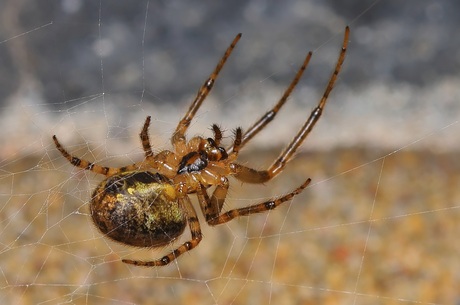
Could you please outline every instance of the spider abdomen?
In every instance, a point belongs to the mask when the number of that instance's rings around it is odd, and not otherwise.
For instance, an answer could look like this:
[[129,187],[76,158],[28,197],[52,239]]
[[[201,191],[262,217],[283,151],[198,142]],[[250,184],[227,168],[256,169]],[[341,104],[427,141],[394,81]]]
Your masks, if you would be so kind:
[[159,174],[147,172],[127,172],[112,176],[103,181],[94,191],[90,207],[92,218],[99,230],[115,241],[138,247],[156,247],[166,245],[182,234],[186,225],[186,215],[181,207],[174,188],[169,179]]

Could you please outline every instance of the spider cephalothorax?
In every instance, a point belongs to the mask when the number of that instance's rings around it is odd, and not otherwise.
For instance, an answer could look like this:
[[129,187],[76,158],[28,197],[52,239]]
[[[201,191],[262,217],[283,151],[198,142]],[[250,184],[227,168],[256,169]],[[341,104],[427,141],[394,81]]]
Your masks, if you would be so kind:
[[[187,141],[185,134],[194,116],[211,89],[219,73],[241,36],[237,35],[208,79],[202,86],[186,114],[179,123],[171,139],[173,149],[154,154],[151,148],[148,131],[151,118],[147,117],[140,135],[145,157],[143,161],[120,168],[104,167],[70,155],[53,135],[54,143],[63,156],[73,165],[106,176],[93,193],[90,205],[91,216],[98,229],[109,238],[127,245],[150,248],[168,245],[182,235],[187,224],[191,232],[191,239],[160,259],[149,261],[142,261],[123,259],[123,262],[140,266],[159,266],[168,264],[182,254],[196,247],[202,239],[200,224],[188,194],[196,194],[202,211],[208,224],[215,225],[221,224],[240,216],[245,216],[273,209],[297,195],[311,182],[307,178],[302,184],[286,195],[263,202],[223,212],[222,210],[229,186],[228,176],[232,176],[243,182],[252,183],[264,183],[279,174],[310,132],[320,117],[344,60],[349,36],[349,28],[347,27],[338,61],[321,100],[291,142],[270,167],[266,170],[256,170],[236,162],[240,149],[272,120],[284,104],[301,77],[313,53],[308,54],[293,80],[276,105],[263,116],[244,133],[240,127],[235,130],[233,144],[227,149],[221,146],[222,130],[216,125],[212,126],[214,138],[194,137]],[[212,194],[208,196],[208,189],[214,187]]]

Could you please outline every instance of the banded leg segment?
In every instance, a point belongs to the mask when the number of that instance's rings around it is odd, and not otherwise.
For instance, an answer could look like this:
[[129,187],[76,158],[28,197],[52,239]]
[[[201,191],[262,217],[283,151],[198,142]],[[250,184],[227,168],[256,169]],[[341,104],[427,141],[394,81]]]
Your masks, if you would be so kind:
[[186,196],[181,199],[181,203],[183,207],[187,214],[187,219],[191,233],[191,240],[187,241],[174,250],[170,253],[166,255],[159,259],[152,261],[142,261],[126,259],[123,259],[122,262],[133,265],[138,266],[152,267],[155,266],[163,266],[168,264],[176,259],[181,255],[193,249],[199,244],[202,239],[202,234],[200,226],[195,209],[194,209],[190,200],[188,196]]
[[139,134],[145,155],[146,158],[149,158],[153,156],[153,153],[150,142],[148,131],[151,119],[151,116],[147,116],[142,130],[140,134]]
[[325,106],[328,97],[334,86],[344,61],[349,39],[349,28],[347,25],[345,32],[343,43],[333,74],[331,76],[327,86],[320,101],[317,106],[312,112],[309,117],[288,146],[280,155],[276,161],[272,164],[268,170],[258,171],[238,164],[234,164],[236,173],[235,176],[239,180],[250,183],[262,183],[268,181],[281,172],[286,164],[291,158],[295,152],[309,134],[319,119]]
[[[309,52],[304,60],[303,64],[297,72],[294,78],[287,89],[285,91],[283,95],[274,107],[263,116],[247,130],[244,134],[240,148],[244,146],[248,142],[259,132],[274,119],[276,115],[285,103],[300,80],[304,72],[305,71],[312,56],[312,52]],[[234,147],[233,146],[229,148],[229,153],[233,151]]]
[[191,122],[196,113],[204,100],[207,96],[211,90],[217,77],[242,35],[240,32],[234,39],[219,62],[210,76],[201,87],[198,92],[196,97],[185,115],[181,120],[178,125],[173,135],[171,140],[176,152],[178,147],[185,142],[185,133]]
[[74,166],[100,174],[107,176],[111,176],[117,174],[128,171],[137,171],[142,169],[147,165],[144,161],[126,166],[118,168],[108,167],[102,166],[79,158],[74,156],[67,152],[67,151],[60,143],[55,135],[53,135],[53,140],[56,147],[65,158]]
[[207,222],[211,225],[216,225],[220,224],[225,223],[237,217],[243,216],[247,216],[252,214],[259,213],[274,209],[283,203],[290,200],[295,196],[302,192],[308,185],[311,181],[311,179],[307,179],[304,183],[288,194],[283,196],[276,199],[272,199],[264,202],[246,207],[241,208],[228,211],[222,214],[215,218],[211,219]]

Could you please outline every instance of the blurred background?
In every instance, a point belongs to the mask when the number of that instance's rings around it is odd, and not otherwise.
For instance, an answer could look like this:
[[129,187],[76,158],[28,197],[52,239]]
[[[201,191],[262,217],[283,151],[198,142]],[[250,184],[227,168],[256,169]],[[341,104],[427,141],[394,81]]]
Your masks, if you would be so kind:
[[[4,304],[169,304],[173,303],[206,304],[460,304],[460,242],[460,198],[459,183],[460,49],[459,20],[460,4],[452,0],[308,1],[304,0],[215,2],[209,1],[164,1],[4,0],[0,14],[0,170],[0,301]],[[142,268],[123,265],[121,258],[150,259],[160,257],[172,248],[149,250],[129,248],[105,239],[90,222],[88,203],[93,188],[102,180],[100,176],[73,168],[56,150],[50,136],[56,134],[65,148],[77,156],[109,166],[121,166],[143,159],[138,134],[147,114],[152,116],[150,135],[156,151],[169,148],[169,136],[236,33],[244,34],[190,128],[189,135],[210,135],[212,122],[225,127],[226,143],[231,143],[231,131],[238,126],[248,127],[276,103],[310,50],[315,53],[303,78],[277,118],[246,147],[240,161],[256,168],[267,168],[298,130],[319,100],[336,63],[346,24],[352,28],[345,63],[321,120],[286,170],[267,185],[255,186],[233,182],[225,208],[243,206],[289,192],[309,176],[314,182],[293,201],[273,211],[212,228],[201,222],[204,238],[200,246],[165,268]]]

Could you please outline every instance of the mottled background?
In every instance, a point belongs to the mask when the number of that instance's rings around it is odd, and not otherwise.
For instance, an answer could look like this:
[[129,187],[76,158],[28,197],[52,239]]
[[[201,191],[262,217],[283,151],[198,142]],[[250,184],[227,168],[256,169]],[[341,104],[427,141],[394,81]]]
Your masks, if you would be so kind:
[[[180,304],[456,304],[460,302],[460,196],[459,185],[460,47],[459,22],[460,3],[454,0],[311,1],[161,1],[3,0],[0,15],[0,300],[1,304]],[[91,224],[87,204],[91,191],[102,177],[72,168],[56,151],[50,137],[55,133],[73,154],[114,167],[142,159],[138,133],[147,114],[152,116],[151,138],[156,150],[167,148],[172,130],[236,33],[243,32],[242,38],[191,127],[190,134],[210,134],[209,125],[218,122],[229,134],[237,126],[247,127],[277,101],[309,50],[315,51],[306,75],[277,119],[246,148],[241,161],[260,169],[268,166],[295,133],[322,94],[337,57],[346,24],[351,26],[351,37],[345,65],[321,120],[295,159],[276,180],[261,186],[232,184],[226,207],[242,206],[288,192],[309,176],[314,182],[303,194],[276,210],[213,228],[202,222],[204,238],[199,247],[165,268],[137,268],[121,264],[121,258],[158,258],[170,248],[148,251],[130,248],[106,240]]]

